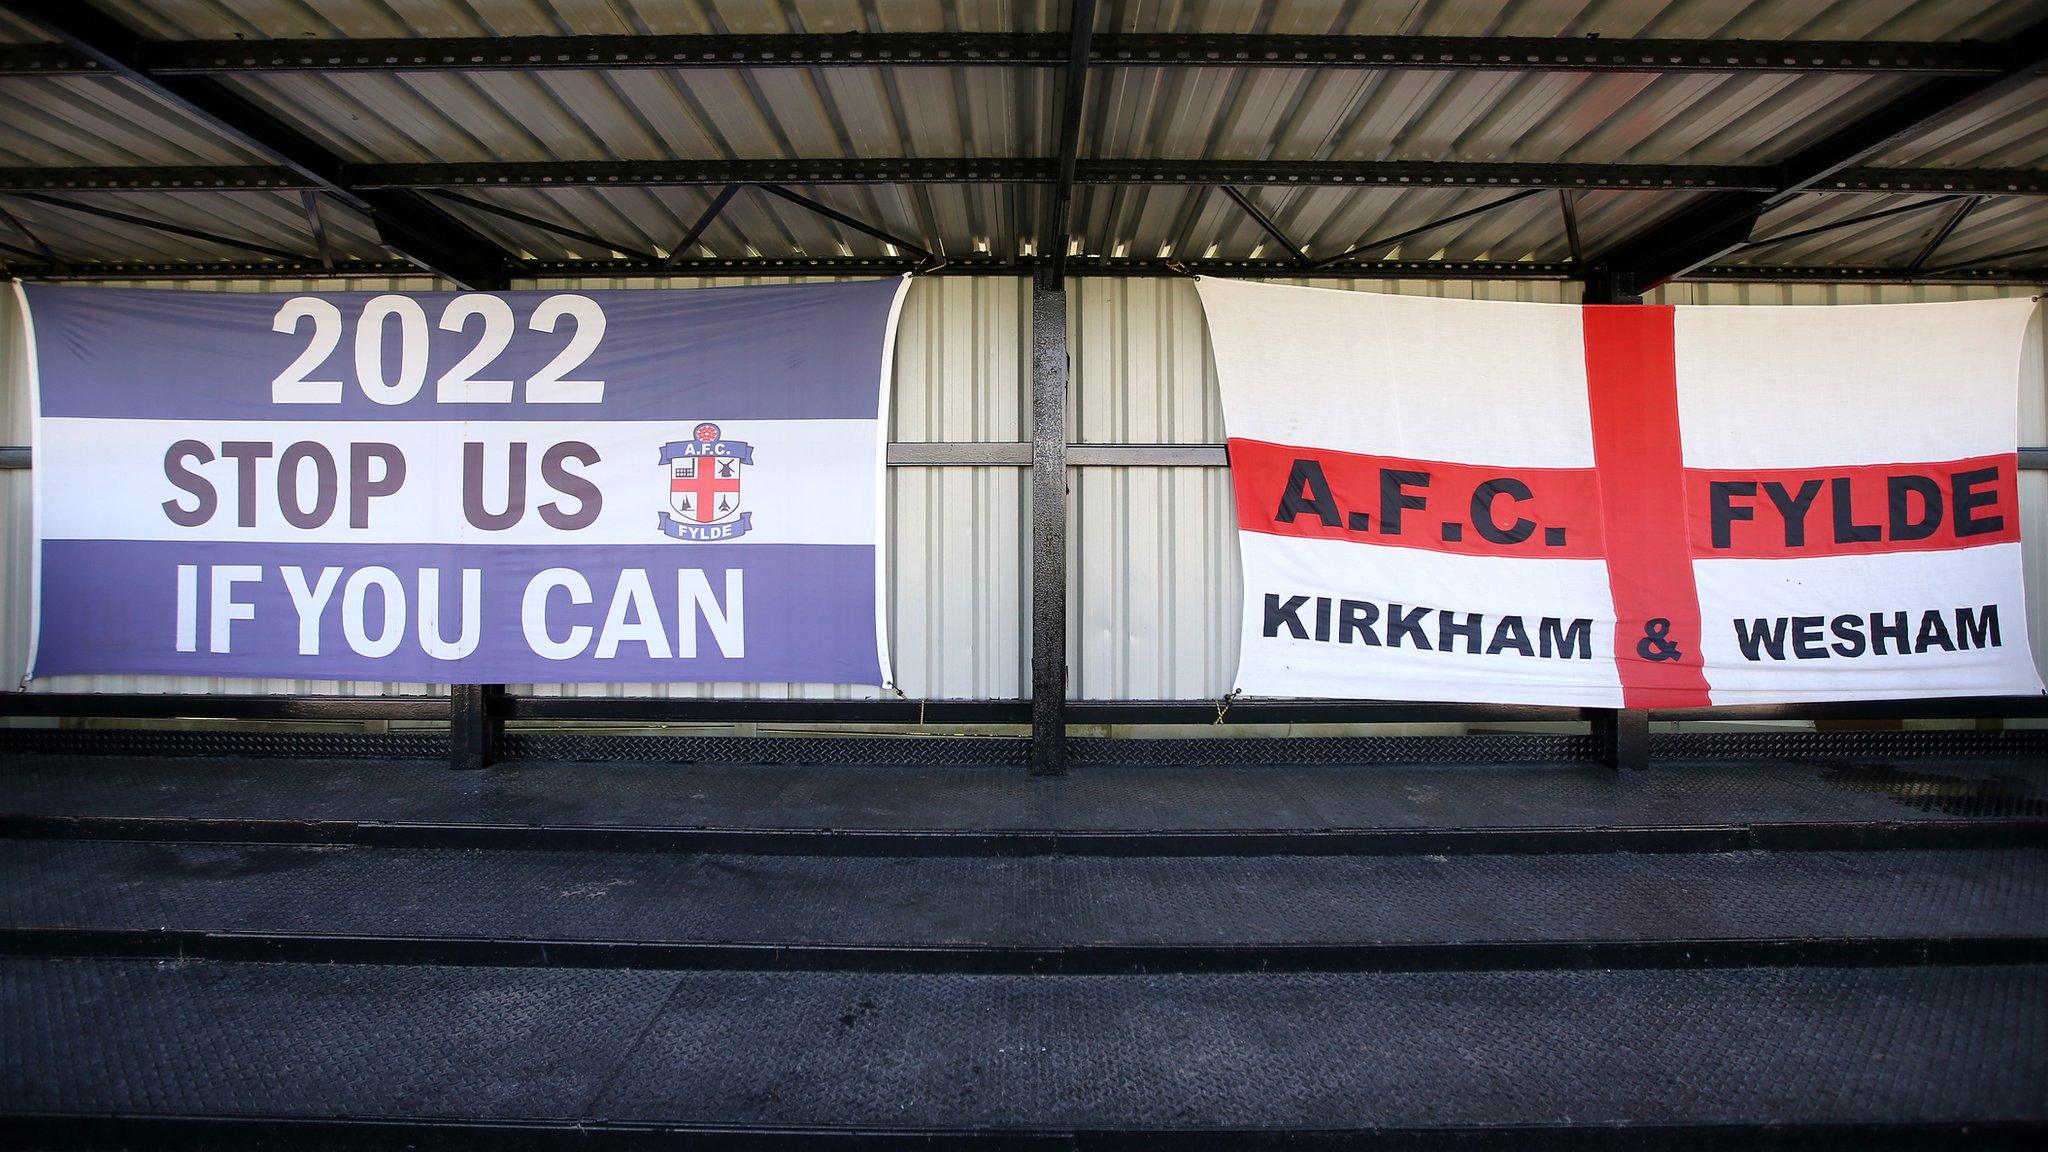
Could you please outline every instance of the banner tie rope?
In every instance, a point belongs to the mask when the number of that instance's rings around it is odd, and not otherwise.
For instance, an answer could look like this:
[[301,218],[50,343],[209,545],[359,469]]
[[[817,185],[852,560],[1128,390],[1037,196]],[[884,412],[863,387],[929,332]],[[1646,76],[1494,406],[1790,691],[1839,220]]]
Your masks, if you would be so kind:
[[1234,689],[1219,700],[1216,705],[1216,715],[1211,726],[1218,726],[1222,725],[1233,702],[1242,693],[1242,689]]

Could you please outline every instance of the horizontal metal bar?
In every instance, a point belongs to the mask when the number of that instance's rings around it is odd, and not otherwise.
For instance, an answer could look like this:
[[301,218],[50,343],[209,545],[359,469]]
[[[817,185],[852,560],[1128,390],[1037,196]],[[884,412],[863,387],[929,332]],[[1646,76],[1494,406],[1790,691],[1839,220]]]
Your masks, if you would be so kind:
[[[1285,260],[1192,260],[1185,263],[1075,256],[1066,263],[1071,276],[1176,277],[1195,275],[1258,277],[1508,279],[1553,280],[1570,278],[1576,271],[1570,264],[1532,261],[1357,260],[1308,272]],[[593,277],[775,275],[882,275],[909,272],[938,275],[1031,275],[1036,261],[997,258],[955,259],[926,270],[923,261],[874,257],[798,257],[776,258],[710,259],[682,261],[664,268],[627,260],[529,261],[522,265],[523,275],[539,277],[588,276]]]
[[[1234,724],[1353,724],[1451,722],[1509,723],[1587,720],[1594,710],[1571,707],[1357,700],[1258,700],[1234,700],[1223,712],[1223,722]],[[1214,700],[1075,700],[1066,705],[1069,724],[1136,725],[1213,725],[1219,722],[1219,702]]]
[[[1067,445],[1067,464],[1071,467],[1228,467],[1227,448],[1220,444],[1075,444]],[[1028,466],[1032,463],[1031,442],[954,442],[891,442],[886,451],[889,466]],[[0,446],[0,470],[27,470],[33,465],[29,446]],[[2023,447],[2018,449],[2019,468],[2023,471],[2048,471],[2048,447]]]
[[0,929],[0,957],[99,958],[632,970],[866,972],[1044,975],[1088,975],[1280,972],[1419,972],[1727,969],[1761,967],[1901,967],[2036,964],[2048,959],[2048,938],[2019,936],[1597,940],[1502,940],[1444,943],[1349,942],[1261,944],[1199,943],[1179,944],[1085,943],[1054,945],[948,943],[901,946],[776,940],[732,941],[393,935],[188,929],[11,926]]
[[1643,39],[1576,37],[1259,35],[1212,33],[1208,34],[1102,34],[1094,37],[1092,63],[1134,66],[1168,65],[1598,72],[1905,72],[1926,75],[1996,75],[2010,65],[1998,44],[1795,40]]
[[[887,449],[887,463],[892,466],[1029,466],[1031,462],[1030,442],[892,442]],[[31,450],[28,446],[0,446],[0,470],[25,470],[32,467]]]
[[497,163],[360,165],[350,175],[367,183],[363,186],[392,188],[678,186],[738,184],[826,185],[878,183],[1025,183],[1049,181],[1053,175],[1053,161],[1033,158],[937,158],[770,159]]
[[1697,709],[1653,710],[1650,716],[1659,721],[1727,720],[1731,721],[1939,719],[1944,720],[2048,717],[2048,696],[2022,696],[2018,697],[1978,697],[1902,700],[1823,702],[1780,705],[1726,705]]
[[[750,183],[813,185],[954,183],[1047,183],[1056,177],[1055,159],[1028,157],[924,157],[345,165],[341,171],[349,186],[362,189],[569,188],[699,186]],[[1076,183],[1101,186],[1202,185],[1472,188],[1669,191],[1775,191],[1783,182],[1776,168],[1751,166],[1395,161],[1266,161],[1097,159],[1077,162]],[[284,167],[217,166],[0,168],[0,191],[266,191],[312,189],[314,183]],[[2048,171],[2024,169],[1857,169],[1844,170],[1813,187],[1829,193],[2048,195]]]
[[[1096,159],[1076,162],[1076,183],[1098,185],[1201,184],[1536,187],[1690,190],[1757,189],[1773,186],[1774,173],[1766,168],[1657,165],[1503,164],[1417,161],[1375,162],[1317,161],[1224,162]],[[834,183],[927,183],[1051,182],[1057,171],[1051,158],[922,158],[914,159],[776,160],[490,164],[364,165],[350,175],[370,187],[501,186],[705,185],[729,182]],[[2019,174],[1999,173],[1987,178],[2005,185],[2025,186],[2044,182]]]
[[[491,715],[506,720],[685,722],[715,723],[761,721],[796,723],[1028,723],[1028,700],[910,699],[766,699],[532,696],[492,696]],[[329,721],[363,720],[447,720],[451,705],[447,696],[340,696],[0,692],[0,716]],[[1470,722],[1474,723],[1572,722],[1588,720],[1596,710],[1568,707],[1360,700],[1257,699],[1232,701],[1223,718],[1233,724]],[[2048,716],[2048,695],[1911,700],[1823,702],[1655,711],[1656,720],[1963,719]],[[1075,700],[1066,705],[1069,724],[1185,725],[1217,723],[1217,700]]]
[[451,712],[448,696],[360,696],[66,693],[0,692],[0,716],[165,719],[189,718],[312,721],[396,720],[448,720]]
[[1057,64],[1065,48],[1062,33],[815,33],[748,35],[722,34],[400,38],[396,39],[156,42],[142,53],[149,70],[164,74],[204,75],[261,72],[563,70],[716,67],[1028,66]]
[[[967,259],[927,268],[921,261],[883,258],[793,256],[734,259],[692,259],[665,266],[623,261],[539,261],[522,263],[520,277],[643,279],[700,276],[869,276],[897,274],[1031,276],[1033,260]],[[1074,261],[1074,275],[1161,278],[1205,274],[1224,276],[1338,280],[1366,278],[1554,280],[1576,279],[1584,270],[1568,263],[1460,261],[1364,261],[1308,270],[1284,261],[1213,261],[1171,265],[1162,261]],[[392,278],[424,275],[417,266],[403,262],[338,261],[332,268],[313,261],[167,261],[72,264],[60,268],[16,263],[8,271],[28,279],[45,281],[167,279],[203,280]],[[1903,268],[1741,265],[1708,267],[1677,279],[1688,282],[1832,283],[1972,283],[2048,285],[2048,267],[1950,269],[1932,273]]]
[[973,857],[1078,856],[1339,856],[1490,855],[1794,851],[1973,850],[2048,846],[2048,820],[2022,818],[1833,822],[1814,821],[1573,828],[1368,828],[1081,831],[1049,828],[996,830],[701,828],[649,825],[435,823],[422,821],[301,820],[270,818],[54,816],[0,813],[0,839],[257,844],[333,844],[393,848],[564,851],[646,851],[762,855]]
[[[1134,445],[1068,444],[1066,464],[1070,466],[1221,467],[1228,463],[1223,445],[1138,444]],[[888,462],[895,466],[936,466],[959,465],[1028,466],[1032,463],[1032,444],[1027,441],[1008,442],[893,442],[888,448]]]
[[892,442],[887,448],[887,462],[893,466],[1006,466],[1029,467],[1032,462],[1032,444],[1027,441],[1010,442]]
[[2048,285],[2048,267],[1914,269],[1903,267],[1744,264],[1707,266],[1673,279],[1683,282],[1845,283],[1852,282],[1913,284],[1956,283],[1998,283],[2028,285]]
[[337,261],[330,267],[316,261],[130,261],[65,265],[61,268],[37,267],[21,264],[10,265],[10,272],[25,279],[58,281],[71,280],[126,280],[155,279],[234,280],[282,278],[295,279],[324,279],[416,277],[433,275],[407,261]]
[[286,167],[255,165],[184,165],[170,166],[0,167],[0,191],[146,192],[169,191],[284,191],[319,190],[319,184]]
[[910,724],[927,723],[1026,723],[1029,719],[1029,702],[1024,700],[927,700],[894,698],[861,700],[803,699],[651,698],[504,696],[491,700],[492,713],[508,720],[660,721],[665,722],[743,722],[747,721]]
[[[274,72],[559,70],[713,67],[949,66],[1048,67],[1063,62],[1068,38],[1059,32],[941,33],[718,34],[161,41],[144,44],[138,62],[151,73],[192,76]],[[1105,33],[1094,36],[1087,58],[1094,67],[1279,67],[1659,73],[1665,72],[1900,73],[1924,77],[1995,75],[2009,66],[1998,45],[1977,42],[1787,41],[1555,37]],[[0,75],[46,75],[100,71],[84,56],[32,43],[0,50]]]
[[1227,466],[1225,446],[1218,444],[1192,445],[1160,444],[1071,444],[1067,450],[1067,465],[1072,466],[1213,467]]
[[[765,1126],[744,1124],[524,1119],[515,1122],[421,1117],[403,1119],[180,1113],[11,1112],[6,1135],[20,1148],[156,1148],[160,1149],[295,1148],[310,1152],[362,1152],[422,1148],[446,1152],[633,1152],[652,1147],[730,1147],[762,1152],[875,1152],[912,1147],[943,1147],[1001,1152],[1061,1152],[1076,1148],[1214,1149],[1278,1144],[1272,1129],[1205,1128],[1185,1139],[1148,1132],[1134,1137],[1132,1130],[865,1126]],[[1777,1152],[1833,1152],[1848,1147],[1873,1149],[1974,1147],[2020,1150],[2048,1140],[2048,1126],[2029,1120],[1806,1122],[1779,1121],[1628,1125],[1628,1140],[1636,1146],[1666,1148],[1769,1147]],[[1297,1147],[1396,1147],[1424,1152],[1485,1148],[1580,1150],[1614,1146],[1609,1127],[1566,1123],[1490,1129],[1427,1127],[1316,1130],[1311,1139],[1289,1141]]]

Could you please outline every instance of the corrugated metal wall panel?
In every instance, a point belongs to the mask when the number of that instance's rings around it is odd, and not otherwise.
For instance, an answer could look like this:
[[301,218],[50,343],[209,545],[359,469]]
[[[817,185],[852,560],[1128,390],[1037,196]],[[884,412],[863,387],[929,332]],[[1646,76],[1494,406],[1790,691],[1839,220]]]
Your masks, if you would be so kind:
[[[913,697],[1018,698],[1028,679],[1028,525],[1024,470],[1013,467],[892,467],[889,487],[892,655],[900,688]],[[1021,277],[920,279],[906,297],[897,348],[891,439],[921,441],[1014,441],[1027,438],[1028,296]],[[29,611],[29,472],[0,470],[0,506],[8,510],[0,575],[0,683],[17,683],[27,659]],[[37,691],[181,692],[354,694],[437,692],[426,684],[110,676],[39,679]],[[824,685],[718,686],[631,684],[512,687],[545,694],[806,697],[872,697],[874,689]],[[17,312],[9,295],[0,308],[0,358],[7,376],[0,394],[0,443],[29,443],[26,379]],[[553,279],[532,283],[539,288],[705,287],[782,281],[764,278],[677,278],[661,282]],[[145,283],[133,286],[293,292],[335,285],[282,280],[227,283]],[[351,289],[432,290],[437,282],[424,278],[350,282]]]

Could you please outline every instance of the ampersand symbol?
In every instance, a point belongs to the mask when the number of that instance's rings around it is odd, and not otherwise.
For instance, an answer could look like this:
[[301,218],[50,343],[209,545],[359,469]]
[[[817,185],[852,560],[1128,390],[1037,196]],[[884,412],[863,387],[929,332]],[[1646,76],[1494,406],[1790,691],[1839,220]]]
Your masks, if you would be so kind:
[[1668,618],[1652,618],[1644,622],[1644,639],[1639,640],[1636,649],[1639,656],[1645,660],[1653,662],[1664,662],[1681,658],[1683,653],[1677,644],[1667,639],[1671,624]]

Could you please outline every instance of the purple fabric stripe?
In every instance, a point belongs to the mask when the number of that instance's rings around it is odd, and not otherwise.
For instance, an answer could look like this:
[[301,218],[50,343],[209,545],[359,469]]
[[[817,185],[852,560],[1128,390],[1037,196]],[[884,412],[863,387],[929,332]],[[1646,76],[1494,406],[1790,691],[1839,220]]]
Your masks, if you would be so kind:
[[[568,346],[575,322],[560,318],[552,333],[528,330],[528,319],[549,291],[503,293],[516,321],[510,346],[475,377],[518,381],[511,404],[437,404],[434,382],[481,342],[484,322],[473,317],[461,332],[443,332],[437,326],[445,304],[460,293],[409,293],[426,311],[429,353],[425,387],[411,402],[388,406],[372,402],[356,383],[356,319],[372,292],[247,293],[27,286],[37,345],[44,416],[154,419],[489,420],[612,419],[616,420],[873,419],[877,416],[880,360],[898,279],[712,289],[578,291],[601,304],[606,331],[595,352],[567,377],[606,381],[603,404],[526,404],[524,382]],[[343,321],[339,343],[308,379],[344,382],[339,404],[272,404],[272,381],[310,347],[312,321],[284,334],[271,330],[280,305],[296,296],[315,296],[338,306]],[[384,377],[396,380],[400,322],[383,321]]]
[[[877,684],[880,680],[875,637],[874,549],[858,545],[678,545],[613,546],[403,545],[52,540],[43,543],[43,598],[36,676],[101,673],[348,679],[450,683],[683,681]],[[685,609],[697,633],[697,658],[652,659],[645,643],[625,642],[611,660],[593,656],[622,569],[644,569],[672,650]],[[373,565],[393,570],[407,590],[404,639],[393,653],[375,658],[351,650],[341,626],[344,584],[357,569]],[[481,570],[481,641],[471,655],[456,662],[428,657],[417,640],[418,570],[440,568],[441,634],[452,642],[460,632],[461,569]],[[559,642],[580,624],[594,633],[584,654],[569,660],[543,659],[528,646],[521,615],[525,589],[535,573],[558,567],[577,569],[591,584],[592,603],[577,606],[559,589],[548,598],[547,630]],[[693,606],[678,603],[678,569],[702,568],[717,602],[725,604],[727,568],[744,572],[745,656],[728,659]],[[235,600],[254,605],[254,618],[231,623],[231,652],[209,652],[212,565],[259,565],[261,581],[234,586]],[[302,567],[311,587],[327,565],[345,569],[321,615],[319,655],[299,655],[299,619],[279,567]],[[177,572],[179,563],[197,564],[197,652],[177,652]],[[383,596],[373,589],[365,598],[367,633],[383,632]]]

